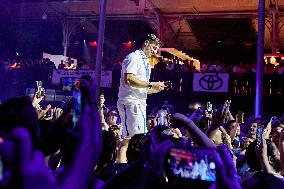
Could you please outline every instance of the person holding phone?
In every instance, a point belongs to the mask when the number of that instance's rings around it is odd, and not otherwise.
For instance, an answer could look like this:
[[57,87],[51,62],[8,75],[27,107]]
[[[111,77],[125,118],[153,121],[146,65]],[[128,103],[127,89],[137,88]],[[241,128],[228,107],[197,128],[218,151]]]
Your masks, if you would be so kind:
[[[154,34],[150,34],[145,37],[145,39],[141,48],[129,54],[124,60],[122,64],[119,92],[118,95],[118,101],[117,105],[121,119],[122,125],[122,135],[125,140],[125,145],[122,151],[126,151],[128,142],[131,137],[136,134],[147,133],[146,120],[146,105],[147,94],[153,93],[157,93],[165,89],[165,82],[150,82],[151,69],[150,62],[150,58],[157,55],[158,50],[161,45],[161,41]],[[125,159],[124,161],[121,163],[125,163]]]

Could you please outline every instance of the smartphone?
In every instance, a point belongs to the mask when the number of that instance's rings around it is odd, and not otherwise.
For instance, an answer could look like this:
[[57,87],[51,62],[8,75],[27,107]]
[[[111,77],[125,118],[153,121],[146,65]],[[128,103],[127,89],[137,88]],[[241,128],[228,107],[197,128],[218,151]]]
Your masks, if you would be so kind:
[[256,137],[256,145],[259,146],[262,144],[262,137],[264,128],[262,124],[261,126],[260,123],[257,128]]
[[211,113],[213,108],[211,103],[209,102],[207,102],[207,107],[206,108],[208,113]]
[[43,90],[42,85],[42,81],[36,81],[37,89],[37,96],[40,97],[42,93],[42,88]]
[[171,148],[167,159],[165,163],[165,171],[167,176],[169,180],[175,178],[189,180],[195,180],[208,182],[212,182],[216,181],[216,166],[215,155],[219,153],[213,153],[215,149],[200,147],[196,148],[192,147],[188,148],[176,147]]
[[72,117],[73,127],[74,128],[77,126],[79,118],[81,114],[82,108],[82,95],[80,90],[73,90],[72,94],[73,96],[73,113]]
[[167,117],[168,113],[168,110],[166,109],[160,109],[159,111],[158,109],[157,124],[160,125],[168,126],[168,115]]
[[238,123],[244,123],[244,112],[240,111],[237,113],[237,114],[236,118]]

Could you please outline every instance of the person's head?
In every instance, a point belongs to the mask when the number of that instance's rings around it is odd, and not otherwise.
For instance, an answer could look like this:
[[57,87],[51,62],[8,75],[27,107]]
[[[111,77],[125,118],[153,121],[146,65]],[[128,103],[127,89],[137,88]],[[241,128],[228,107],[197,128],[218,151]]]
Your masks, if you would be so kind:
[[119,115],[117,109],[111,109],[107,112],[106,119],[106,123],[111,126],[112,125],[117,125],[118,123],[117,124],[119,117]]
[[280,122],[276,122],[278,123],[274,123],[274,125],[272,125],[272,128],[270,136],[271,136],[271,140],[276,144],[277,147],[279,143],[280,132],[281,134],[282,129],[284,129],[284,124]]
[[254,122],[250,124],[248,128],[248,133],[250,138],[254,138],[255,140],[256,136],[257,128],[257,124],[258,123]]
[[30,133],[32,139],[33,145],[37,145],[40,139],[40,132],[38,119],[37,114],[35,109],[32,105],[31,100],[27,97],[17,97],[9,100],[0,105],[0,124],[1,122],[0,130],[3,131],[7,132],[11,132],[17,127],[23,127],[28,129]]
[[142,46],[142,49],[148,58],[150,58],[152,56],[156,56],[158,52],[158,50],[161,46],[161,42],[158,37],[157,37],[153,34],[148,34],[147,37]]
[[120,130],[121,128],[117,125],[112,125],[109,127],[109,131],[112,132],[116,139],[120,139],[121,131]]

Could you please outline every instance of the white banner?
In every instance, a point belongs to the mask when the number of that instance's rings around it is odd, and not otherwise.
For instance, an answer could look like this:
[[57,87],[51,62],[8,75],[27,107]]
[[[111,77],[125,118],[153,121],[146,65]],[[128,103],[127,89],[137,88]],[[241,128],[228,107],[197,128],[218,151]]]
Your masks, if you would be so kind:
[[[65,61],[70,57],[67,57],[63,55],[54,55],[46,53],[43,53],[43,58],[47,58],[51,60],[50,61],[54,62],[54,63],[56,67],[57,69],[58,67],[58,66],[61,62],[61,60]],[[71,58],[71,60],[73,60],[75,65],[77,65],[77,59]]]
[[228,92],[228,86],[229,74],[227,73],[194,73],[193,86],[193,91],[215,92]]
[[[52,79],[52,83],[55,84],[60,84],[60,80],[62,77],[66,77],[79,78],[84,75],[90,75],[94,80],[95,76],[95,70],[58,70],[54,69],[53,72]],[[112,71],[102,71],[101,76],[101,87],[107,87],[111,88],[112,84]]]

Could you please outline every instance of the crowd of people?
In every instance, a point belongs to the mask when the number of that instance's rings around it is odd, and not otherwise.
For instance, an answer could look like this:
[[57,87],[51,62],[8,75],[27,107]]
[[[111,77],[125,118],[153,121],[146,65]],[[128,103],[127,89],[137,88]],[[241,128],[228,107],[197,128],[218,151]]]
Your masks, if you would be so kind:
[[0,188],[39,189],[66,188],[70,189],[131,188],[194,188],[239,189],[268,188],[279,189],[284,187],[284,115],[266,115],[262,118],[247,117],[243,112],[231,112],[231,106],[238,106],[229,100],[224,100],[224,104],[213,104],[209,102],[193,111],[182,114],[167,102],[160,104],[148,115],[146,114],[147,100],[147,94],[158,93],[167,89],[167,82],[153,81],[151,77],[150,57],[156,54],[161,43],[155,35],[151,34],[146,36],[141,48],[129,54],[122,63],[117,105],[107,106],[108,101],[102,93],[96,101],[96,87],[91,77],[85,76],[75,80],[72,87],[72,97],[57,107],[44,103],[45,89],[41,87],[37,88],[32,98],[26,97],[14,97],[0,104]]
[[[0,105],[1,134],[0,153],[1,157],[0,182],[1,188],[91,188],[217,188],[283,188],[284,184],[283,175],[284,161],[284,115],[276,116],[268,116],[264,119],[251,118],[239,113],[234,117],[230,109],[235,104],[225,101],[223,105],[204,106],[188,114],[181,114],[167,103],[158,106],[147,118],[147,133],[134,134],[130,139],[126,153],[126,162],[122,161],[124,141],[122,133],[123,125],[117,107],[106,106],[108,100],[102,94],[99,101],[95,103],[90,79],[84,78],[74,90],[82,90],[82,108],[79,120],[74,124],[74,110],[76,105],[74,97],[61,108],[51,107],[51,105],[41,107],[45,94],[44,90],[36,92],[33,98],[21,97],[12,98]],[[264,129],[262,133],[257,132],[260,128]]]

